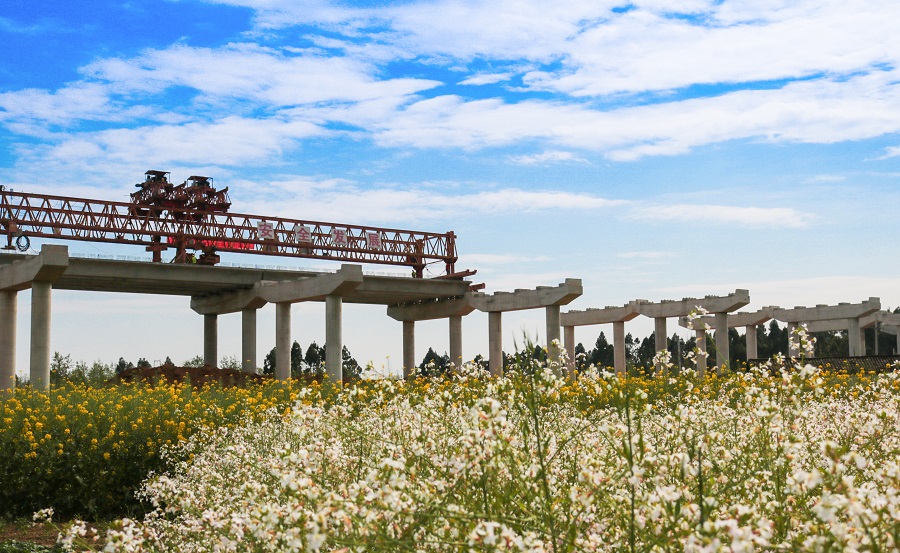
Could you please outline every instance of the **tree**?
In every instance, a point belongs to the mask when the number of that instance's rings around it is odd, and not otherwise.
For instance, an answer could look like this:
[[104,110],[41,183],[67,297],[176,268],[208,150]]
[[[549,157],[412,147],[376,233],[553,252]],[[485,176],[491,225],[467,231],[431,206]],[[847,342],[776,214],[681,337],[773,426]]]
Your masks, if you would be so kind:
[[62,355],[58,352],[54,352],[51,360],[50,369],[50,384],[56,386],[61,384],[69,379],[69,374],[73,367],[73,363],[71,355]]
[[183,362],[181,366],[188,367],[203,367],[205,364],[204,357],[201,355],[197,355],[190,359]]
[[304,362],[308,370],[314,374],[322,373],[322,368],[325,362],[325,353],[324,348],[318,346],[314,340],[307,349],[304,358]]
[[126,362],[121,356],[115,368],[116,374],[120,374],[128,369],[134,368],[134,365],[130,362]]
[[139,368],[147,368],[151,367],[151,363],[146,359],[142,357],[137,361],[136,367]]
[[263,374],[268,375],[275,375],[276,359],[276,348],[273,347],[267,355],[265,356],[263,366]]
[[589,357],[587,352],[583,344],[580,341],[575,347],[574,352],[576,358],[572,360],[578,370],[582,370],[586,369],[589,364]]
[[430,346],[421,363],[418,365],[418,376],[429,377],[443,375],[448,370],[450,361],[449,357],[446,353],[442,356],[437,354]]
[[344,379],[356,379],[360,377],[362,373],[362,368],[357,361],[350,353],[346,345],[342,349],[342,374]]
[[219,368],[225,369],[240,370],[242,369],[242,365],[239,359],[234,355],[226,355],[228,356],[223,356],[219,364]]
[[656,353],[655,336],[655,332],[643,339],[640,343],[635,352],[635,367],[639,369],[643,369],[644,373],[653,374],[654,370],[653,359]]
[[295,340],[292,345],[290,350],[291,370],[292,377],[296,378],[300,376],[304,373],[303,360],[303,350],[299,343]]
[[604,367],[609,367],[614,365],[614,346],[608,342],[605,334],[601,331],[597,339],[593,348],[590,353],[588,363],[594,365],[599,368]]

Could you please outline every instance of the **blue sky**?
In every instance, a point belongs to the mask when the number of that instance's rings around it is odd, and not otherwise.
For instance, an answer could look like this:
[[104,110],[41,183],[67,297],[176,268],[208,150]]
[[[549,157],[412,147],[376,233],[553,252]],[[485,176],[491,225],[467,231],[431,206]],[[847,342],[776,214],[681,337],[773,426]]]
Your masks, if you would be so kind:
[[[299,218],[457,233],[461,269],[476,269],[488,292],[557,284],[567,277],[583,279],[586,293],[569,307],[576,309],[750,289],[752,306],[856,302],[878,295],[884,307],[900,305],[897,207],[900,203],[900,34],[900,3],[886,1],[728,0],[569,1],[549,4],[532,0],[361,2],[267,0],[80,2],[10,0],[0,8],[0,181],[18,190],[123,200],[147,168],[171,171],[175,180],[206,173],[231,190],[235,211]],[[59,292],[55,296],[52,348],[85,360],[188,358],[201,352],[202,319],[189,311],[186,300]],[[386,322],[383,308],[347,307],[345,341],[357,358],[396,369],[400,356],[400,323]],[[543,340],[543,312],[526,312],[504,318],[504,346],[509,351],[525,334]],[[295,306],[294,335],[302,343],[324,340],[324,310],[318,305]],[[464,321],[464,355],[486,353],[486,318],[474,313]],[[416,349],[447,349],[446,324],[420,324]],[[238,354],[239,317],[222,317],[220,355]],[[144,255],[142,249],[70,242],[70,251],[98,255]],[[28,293],[19,295],[19,369],[27,367]],[[260,313],[260,355],[274,345],[271,306]],[[578,330],[577,339],[590,345],[604,326]],[[628,329],[643,337],[653,325],[637,319]]]

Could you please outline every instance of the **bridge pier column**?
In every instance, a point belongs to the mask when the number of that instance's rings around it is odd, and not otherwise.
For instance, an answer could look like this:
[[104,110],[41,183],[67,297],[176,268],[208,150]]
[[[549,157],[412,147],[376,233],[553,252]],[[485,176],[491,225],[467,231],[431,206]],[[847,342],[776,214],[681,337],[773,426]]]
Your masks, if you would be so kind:
[[553,346],[554,339],[558,345],[560,338],[560,305],[550,305],[545,308],[546,334],[548,360],[558,360],[560,353],[559,346]]
[[44,390],[49,389],[50,379],[50,362],[51,358],[50,345],[51,297],[52,285],[48,282],[35,280],[32,284],[31,324],[30,367],[30,380],[33,387]]
[[217,367],[218,360],[217,351],[217,320],[218,316],[215,314],[204,314],[204,345],[203,354],[204,364],[211,367]]
[[16,329],[17,307],[17,291],[3,290],[0,293],[0,392],[15,389],[16,361]]
[[697,367],[697,375],[701,378],[705,376],[707,365],[707,359],[706,352],[707,354],[706,339],[706,328],[696,328],[695,333],[696,341],[699,354],[695,356],[695,359]]
[[403,358],[402,362],[403,376],[406,379],[414,377],[416,373],[415,352],[415,321],[403,321],[402,336]]
[[[657,317],[654,319],[655,325],[655,348],[657,353],[667,349],[667,340],[666,317]],[[658,363],[656,366],[656,373],[661,374],[664,368],[662,364]]]
[[489,362],[489,369],[492,376],[502,376],[503,372],[502,333],[502,313],[498,311],[490,311],[488,314]]
[[449,316],[449,348],[450,360],[455,367],[460,367],[462,363],[462,316],[457,315]]
[[723,370],[730,366],[730,346],[728,334],[728,326],[727,319],[728,315],[725,311],[720,313],[715,313],[715,323],[716,357],[716,370],[717,374],[721,375]]
[[864,355],[864,330],[860,328],[860,323],[859,318],[850,318],[848,321],[848,330],[849,356],[860,356]]
[[339,383],[343,381],[342,366],[342,355],[343,351],[342,332],[342,296],[333,294],[326,296],[326,375],[332,382]]
[[291,310],[292,304],[288,302],[280,302],[276,304],[275,332],[276,334],[276,360],[275,375],[277,380],[289,380],[291,376]]
[[250,308],[241,310],[242,318],[242,371],[246,373],[255,373],[257,366],[257,309]]
[[747,355],[747,359],[755,359],[758,357],[758,353],[757,330],[756,325],[747,325],[745,328],[745,335]]
[[613,321],[613,328],[614,360],[614,367],[617,375],[624,375],[627,369],[625,339],[625,321]]

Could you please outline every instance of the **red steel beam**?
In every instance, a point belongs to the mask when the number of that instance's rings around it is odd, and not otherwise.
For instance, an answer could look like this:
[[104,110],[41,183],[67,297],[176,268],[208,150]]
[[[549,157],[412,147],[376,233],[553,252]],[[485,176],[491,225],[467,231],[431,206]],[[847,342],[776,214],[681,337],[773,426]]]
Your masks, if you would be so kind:
[[[154,261],[161,261],[160,251],[172,247],[177,251],[176,261],[185,261],[185,251],[225,252],[410,266],[418,277],[422,277],[425,266],[434,263],[443,263],[443,275],[452,275],[457,258],[455,235],[452,231],[443,234],[232,213],[222,213],[185,209],[168,209],[157,214],[138,204],[17,192],[0,187],[0,226],[7,235],[7,249],[18,236],[37,237],[141,245],[154,252]],[[299,240],[296,229],[309,230],[308,241]],[[266,233],[267,225],[271,225],[271,233]],[[339,240],[342,232],[346,237],[345,241]]]

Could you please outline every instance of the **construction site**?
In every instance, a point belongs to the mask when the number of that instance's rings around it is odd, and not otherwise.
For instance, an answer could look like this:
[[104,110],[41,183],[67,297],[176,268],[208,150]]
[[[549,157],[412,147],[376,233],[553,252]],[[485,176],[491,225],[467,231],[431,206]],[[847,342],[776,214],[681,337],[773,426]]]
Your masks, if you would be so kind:
[[[697,336],[697,344],[703,348],[707,327],[724,337],[729,327],[746,326],[747,353],[755,355],[755,325],[770,319],[786,321],[792,329],[807,323],[819,329],[848,331],[850,338],[849,356],[862,356],[866,350],[860,344],[861,330],[874,324],[898,332],[900,315],[882,311],[878,297],[860,303],[788,309],[769,307],[751,314],[736,311],[750,303],[749,291],[740,289],[729,295],[659,301],[634,300],[622,306],[561,313],[561,308],[583,295],[582,280],[572,277],[557,285],[488,294],[481,291],[486,285],[469,280],[477,271],[457,269],[456,233],[415,231],[235,213],[227,188],[217,189],[210,177],[194,175],[175,185],[168,171],[148,170],[127,203],[15,191],[0,185],[0,231],[7,236],[0,253],[0,390],[15,386],[18,292],[31,289],[29,360],[30,383],[39,387],[48,387],[52,347],[50,335],[52,290],[68,290],[177,296],[190,298],[190,309],[203,318],[203,361],[214,368],[218,358],[218,317],[240,312],[242,371],[252,373],[258,366],[256,313],[269,302],[275,305],[276,378],[290,378],[291,306],[302,301],[325,303],[326,377],[342,381],[343,304],[383,305],[389,318],[402,324],[403,376],[410,376],[416,368],[415,323],[440,319],[448,322],[450,360],[457,364],[463,361],[462,318],[475,311],[488,313],[488,364],[492,374],[502,373],[502,313],[544,308],[546,325],[545,339],[552,355],[559,342],[574,359],[574,330],[577,326],[614,324],[615,371],[624,371],[624,323],[640,315],[654,319],[657,351],[666,349],[666,319],[687,317],[696,309],[709,310],[709,322]],[[335,261],[335,268],[324,271],[223,266],[222,253]],[[151,255],[144,261],[76,258],[58,241],[81,241],[139,246]],[[408,277],[363,273],[362,264],[405,268]],[[729,364],[726,339],[717,347],[716,371]],[[44,241],[39,252],[31,252],[32,238]]]

